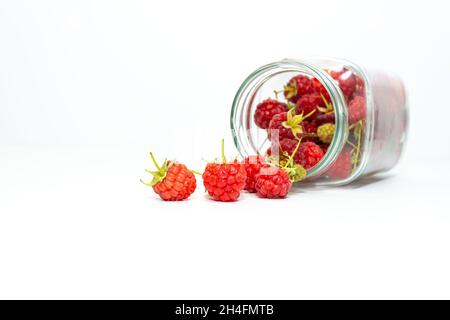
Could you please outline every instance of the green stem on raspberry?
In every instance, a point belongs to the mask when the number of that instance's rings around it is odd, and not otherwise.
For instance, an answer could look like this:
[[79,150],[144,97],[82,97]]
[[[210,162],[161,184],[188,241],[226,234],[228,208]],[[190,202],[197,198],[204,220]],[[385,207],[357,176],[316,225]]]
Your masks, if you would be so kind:
[[313,113],[317,110],[314,110],[312,111],[305,116],[303,117],[302,115],[302,121],[303,121],[309,117],[313,114],[315,114]]
[[292,163],[295,156],[300,146],[301,142],[302,139],[300,138],[298,143],[297,144],[296,148],[294,150],[290,156],[289,159],[283,168],[286,169],[290,164],[291,163]]
[[363,126],[362,120],[361,120],[356,124],[355,129],[355,135],[357,136],[357,140],[356,153],[354,156],[353,171],[356,170],[357,166],[359,162],[360,153],[361,145],[362,128]]
[[279,99],[278,96],[281,92],[284,92],[282,90],[280,91],[275,90],[273,91],[275,95],[275,99],[278,100]]
[[160,173],[162,170],[160,166],[159,166],[152,152],[150,152],[150,156],[155,166],[158,170]]
[[288,108],[289,111],[295,110],[296,106],[296,105],[291,103],[290,101],[287,101],[286,104]]
[[284,90],[287,99],[291,99],[292,98],[296,95],[297,95],[297,88],[289,85],[287,85],[283,87],[283,92]]
[[300,124],[306,119],[312,115],[315,111],[315,110],[312,111],[305,116],[304,117],[302,112],[300,115],[295,115],[295,108],[293,108],[288,111],[287,116],[287,120],[282,123],[282,126],[287,129],[291,129],[293,136],[297,138],[298,134],[303,134],[303,129],[301,125]]
[[327,100],[323,95],[324,94],[320,94],[321,97],[325,105],[325,108],[321,107],[317,107],[317,109],[321,112],[325,114],[329,114],[334,113],[334,109],[332,104],[329,102]]
[[353,148],[357,148],[357,146],[351,142],[349,141],[346,142]]
[[225,143],[223,138],[221,141],[221,150],[222,160],[223,164],[226,164],[227,163],[225,155]]
[[194,170],[190,170],[191,172],[197,175],[203,176],[201,175],[203,174],[199,172]]

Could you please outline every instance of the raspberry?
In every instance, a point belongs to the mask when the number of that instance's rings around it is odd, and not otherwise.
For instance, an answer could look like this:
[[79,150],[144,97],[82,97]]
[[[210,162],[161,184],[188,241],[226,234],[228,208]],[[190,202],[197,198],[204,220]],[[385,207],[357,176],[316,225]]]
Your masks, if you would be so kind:
[[[272,143],[271,147],[267,150],[267,155],[270,157],[275,156],[279,156],[277,157],[282,158],[288,155],[292,154],[295,149],[297,144],[298,144],[298,140],[286,138],[281,140],[276,143]],[[294,156],[294,163],[295,161],[295,154]]]
[[317,132],[317,134],[319,138],[323,143],[327,143],[327,144],[331,143],[332,140],[334,135],[335,129],[335,125],[330,123],[326,123],[318,127]]
[[302,123],[303,133],[301,134],[302,140],[302,141],[306,142],[307,141],[311,141],[313,142],[317,140],[318,139],[314,136],[317,132],[318,128],[316,123],[315,122],[307,121],[303,121]]
[[326,175],[331,178],[338,179],[342,179],[346,178],[351,175],[352,169],[352,162],[351,151],[347,148],[345,148],[339,155],[335,161],[331,166],[326,172],[325,175]]
[[359,121],[365,119],[366,115],[366,101],[364,97],[362,96],[356,96],[349,104],[348,108],[349,122],[351,124],[357,123]]
[[319,95],[319,96],[323,96],[328,102],[331,102],[331,100],[330,96],[328,92],[325,88],[320,81],[315,78],[312,80],[315,93]]
[[284,88],[284,94],[286,99],[291,102],[296,103],[299,98],[305,94],[309,94],[314,92],[314,87],[311,79],[306,76],[302,75],[298,75],[290,79],[288,83]]
[[[302,142],[297,152],[295,153],[293,158],[295,163],[300,165],[307,169],[311,168],[317,164],[320,161],[324,154],[323,150],[316,144],[312,142]],[[279,147],[280,154],[286,154],[290,155],[293,154],[298,143],[298,141],[293,139],[284,139],[279,142],[279,144],[272,149]]]
[[208,163],[203,174],[203,179],[204,185],[208,193],[214,201],[229,202],[235,201],[240,197],[240,192],[244,189],[246,182],[246,172],[244,167],[241,163],[233,162],[235,163],[222,164]]
[[196,189],[196,180],[194,174],[183,164],[172,161],[165,161],[161,167],[158,165],[152,153],[150,153],[153,162],[158,170],[156,171],[146,171],[153,175],[153,180],[149,183],[144,183],[141,179],[141,182],[148,186],[152,187],[155,192],[160,196],[160,198],[166,201],[180,201],[188,198]]
[[[296,138],[300,138],[305,131],[303,127],[303,120],[309,116],[297,115],[294,114],[295,110],[291,109],[289,112],[285,112],[275,115],[272,119],[269,125],[268,132],[268,137],[270,141],[274,141],[281,140],[287,138],[292,139]],[[312,128],[307,128],[310,130]]]
[[[280,159],[289,155],[293,154],[295,150],[299,140],[286,138],[281,140],[277,143],[273,143],[271,147],[268,151],[268,156],[276,155],[280,157]],[[298,164],[300,160],[298,150],[294,155],[294,162]]]
[[[279,142],[279,147],[282,152],[286,152],[288,154],[292,154],[295,149],[298,142],[297,140],[291,139],[284,139]],[[296,156],[298,154],[297,152]],[[294,157],[295,159],[295,156]]]
[[216,201],[227,202],[236,201],[239,197],[246,184],[247,174],[244,165],[235,161],[231,163],[227,163],[224,153],[224,142],[222,139],[222,163],[208,163],[203,174],[203,182],[206,189],[211,198]]
[[267,129],[270,122],[274,115],[287,111],[287,105],[276,100],[270,98],[263,101],[257,105],[254,117],[255,124],[259,127],[263,129]]
[[355,75],[356,82],[356,86],[354,94],[354,96],[364,96],[365,94],[365,84],[364,80],[360,77]]
[[296,106],[296,113],[298,114],[302,114],[306,115],[312,113],[310,117],[309,116],[310,120],[311,120],[315,119],[320,112],[317,108],[321,108],[325,106],[325,102],[322,97],[318,94],[314,93],[316,94],[308,94],[303,96],[299,99],[298,100]]
[[256,191],[255,187],[256,181],[256,177],[259,172],[261,168],[265,163],[265,158],[261,156],[249,156],[244,159],[243,164],[245,168],[247,175],[246,184],[244,189],[251,193],[257,192]]
[[339,71],[330,71],[330,73],[331,77],[337,81],[340,88],[344,95],[347,99],[351,99],[352,98],[356,88],[356,77],[351,71],[344,68],[345,69],[343,69]]
[[288,112],[284,112],[274,116],[270,122],[268,129],[268,137],[270,141],[275,141],[276,139],[281,140],[285,138],[294,138],[291,128],[287,128],[283,125],[287,120],[287,118]]
[[285,171],[278,167],[268,165],[264,165],[257,176],[256,184],[255,186],[258,196],[262,198],[285,198],[291,189],[292,183],[288,175]]
[[334,123],[335,121],[335,114],[333,113],[328,113],[326,114],[320,114],[315,118],[315,122],[318,126],[319,125],[326,123]]
[[301,143],[300,147],[297,153],[294,158],[297,163],[303,166],[307,170],[313,167],[321,160],[324,155],[323,150],[316,144],[312,142],[305,142]]

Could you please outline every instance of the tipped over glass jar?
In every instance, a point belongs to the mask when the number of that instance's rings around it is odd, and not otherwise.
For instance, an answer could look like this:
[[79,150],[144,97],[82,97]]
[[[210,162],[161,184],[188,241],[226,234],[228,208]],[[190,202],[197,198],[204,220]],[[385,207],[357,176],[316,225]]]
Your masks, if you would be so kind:
[[244,157],[257,154],[279,159],[292,157],[296,164],[303,166],[308,173],[304,182],[327,186],[348,184],[361,177],[390,170],[397,164],[404,150],[408,126],[408,108],[405,87],[399,78],[391,74],[374,70],[366,70],[348,60],[328,59],[291,60],[287,59],[263,66],[251,74],[240,87],[233,102],[231,117],[231,127],[235,144],[239,152]]

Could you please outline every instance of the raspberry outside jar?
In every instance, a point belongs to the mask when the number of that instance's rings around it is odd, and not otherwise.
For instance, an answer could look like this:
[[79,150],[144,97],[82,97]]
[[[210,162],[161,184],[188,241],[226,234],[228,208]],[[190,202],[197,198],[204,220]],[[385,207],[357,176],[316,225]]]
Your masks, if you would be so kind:
[[[403,152],[406,140],[408,124],[408,109],[405,88],[401,80],[387,73],[365,70],[350,61],[334,59],[283,60],[263,66],[251,74],[240,87],[233,102],[231,117],[231,127],[235,144],[242,157],[257,154],[266,155],[279,161],[290,156],[307,170],[306,182],[316,185],[342,185],[347,184],[361,177],[389,170],[397,164]],[[300,147],[295,153],[295,147],[299,143]]]

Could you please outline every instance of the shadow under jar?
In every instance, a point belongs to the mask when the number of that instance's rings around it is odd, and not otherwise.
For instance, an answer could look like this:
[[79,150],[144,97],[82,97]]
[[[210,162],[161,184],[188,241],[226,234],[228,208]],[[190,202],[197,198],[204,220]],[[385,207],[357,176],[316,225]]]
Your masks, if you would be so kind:
[[[240,87],[233,102],[231,117],[231,127],[235,144],[242,157],[257,154],[274,156],[289,154],[295,142],[300,141],[300,145],[308,143],[323,150],[319,158],[309,163],[307,155],[302,158],[294,157],[296,162],[304,166],[307,171],[307,178],[303,183],[325,186],[342,185],[347,184],[361,177],[389,170],[397,164],[403,152],[406,140],[408,125],[408,109],[405,88],[401,80],[394,75],[373,70],[366,70],[351,62],[340,59],[329,58],[325,59],[292,60],[288,59],[266,65],[253,72]],[[288,120],[283,123],[278,131],[275,123],[274,116],[268,111],[264,114],[273,120],[262,124],[259,120],[261,104],[279,103],[279,108],[267,109],[282,113],[276,118],[297,117],[302,116],[298,125],[294,120],[294,128]]]

